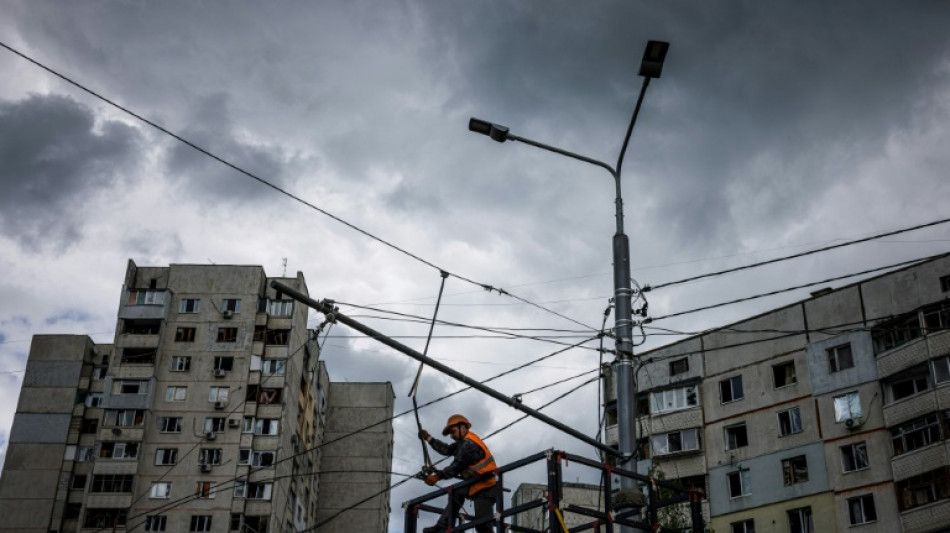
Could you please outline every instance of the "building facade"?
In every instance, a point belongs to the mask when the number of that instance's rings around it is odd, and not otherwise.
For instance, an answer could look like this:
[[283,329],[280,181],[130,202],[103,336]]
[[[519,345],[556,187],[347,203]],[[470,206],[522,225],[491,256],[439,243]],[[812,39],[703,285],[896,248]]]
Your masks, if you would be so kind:
[[[769,532],[809,533],[834,531],[932,533],[950,530],[950,256],[944,256],[834,290],[824,288],[805,300],[641,354],[636,372],[639,471],[705,489],[704,511],[710,531],[734,533]],[[616,423],[613,385],[606,387],[608,424]],[[616,425],[607,425],[607,441],[616,446]]]
[[[199,531],[289,532],[310,529],[326,514],[323,505],[343,489],[351,496],[350,505],[388,485],[392,450],[392,424],[387,422],[373,428],[374,447],[350,440],[323,447],[329,431],[352,427],[347,421],[359,410],[361,420],[384,421],[392,417],[393,395],[390,383],[348,383],[339,392],[319,358],[319,348],[307,327],[308,309],[274,291],[261,266],[173,265],[166,267],[138,267],[130,260],[121,293],[114,345],[97,345],[83,335],[37,335],[33,339],[0,484],[0,532]],[[321,481],[328,462],[337,470],[344,458],[358,468],[365,457],[386,465],[360,475],[360,482]],[[376,499],[361,507],[361,531],[386,531],[388,523],[388,502]],[[324,525],[320,531],[350,531],[352,526],[342,519]],[[296,278],[276,278],[299,291],[308,292],[301,273]]]

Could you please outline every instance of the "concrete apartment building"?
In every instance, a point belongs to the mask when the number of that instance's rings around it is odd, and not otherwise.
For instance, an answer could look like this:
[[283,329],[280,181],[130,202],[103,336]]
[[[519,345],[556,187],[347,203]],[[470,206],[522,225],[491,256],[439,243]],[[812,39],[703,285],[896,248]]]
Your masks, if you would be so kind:
[[[561,500],[562,507],[569,504],[596,510],[603,511],[603,491],[600,486],[582,483],[562,482],[561,487]],[[546,506],[528,510],[512,517],[512,525],[543,531],[549,528],[549,512]],[[511,503],[512,507],[539,500],[547,501],[548,489],[547,484],[521,483],[513,494]],[[569,528],[580,526],[588,523],[592,520],[589,516],[577,514],[564,510],[563,515],[564,523]]]
[[[0,483],[0,532],[166,531],[171,532],[299,532],[388,486],[393,439],[391,422],[377,425],[369,432],[321,446],[325,442],[392,416],[394,395],[390,383],[331,383],[307,324],[308,308],[275,292],[261,266],[186,265],[139,267],[130,260],[121,292],[114,345],[96,345],[85,335],[36,335],[33,340]],[[343,514],[320,531],[387,531],[389,510],[385,494]],[[301,273],[294,278],[276,278],[304,293],[308,292]],[[343,470],[361,471],[351,476],[338,475]]]
[[[837,289],[814,292],[811,298],[638,355],[641,365],[636,372],[638,391],[639,470],[705,489],[707,497],[703,505],[709,531],[733,533],[879,532],[934,533],[950,530],[950,254]],[[616,424],[614,386],[607,386],[608,424]],[[616,425],[607,425],[607,442],[616,445]]]

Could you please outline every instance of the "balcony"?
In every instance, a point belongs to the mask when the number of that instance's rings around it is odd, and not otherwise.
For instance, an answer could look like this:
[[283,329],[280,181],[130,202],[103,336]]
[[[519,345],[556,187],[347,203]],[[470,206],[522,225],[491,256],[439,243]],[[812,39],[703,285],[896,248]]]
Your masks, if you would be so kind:
[[933,530],[934,525],[950,523],[950,500],[944,499],[933,503],[915,508],[901,513],[901,521],[904,533],[923,533]]
[[166,320],[168,316],[172,295],[170,291],[158,289],[128,289],[123,291],[123,297],[119,308],[118,317],[123,320]]
[[902,422],[915,418],[922,415],[936,411],[936,397],[934,393],[928,390],[890,404],[886,405],[883,410],[885,425],[891,427]]

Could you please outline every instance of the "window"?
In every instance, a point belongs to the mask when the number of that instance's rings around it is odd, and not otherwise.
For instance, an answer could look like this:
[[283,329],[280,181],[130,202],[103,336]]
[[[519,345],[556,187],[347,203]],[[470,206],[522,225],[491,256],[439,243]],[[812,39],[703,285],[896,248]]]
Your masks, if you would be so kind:
[[900,346],[922,335],[919,317],[916,312],[909,316],[901,317],[885,323],[872,329],[872,338],[875,354],[879,354],[883,352]]
[[177,462],[177,458],[178,452],[177,448],[160,448],[156,450],[155,465],[175,465]]
[[699,404],[698,392],[696,386],[665,390],[652,393],[653,404],[652,407],[652,412],[656,414],[695,407]]
[[270,500],[272,491],[272,483],[265,483],[251,482],[247,484],[246,497],[249,499]]
[[221,433],[225,431],[226,422],[226,418],[222,417],[208,417],[205,421],[204,429],[205,433],[212,432],[217,433]]
[[150,515],[146,516],[145,527],[145,532],[166,532],[166,527],[167,517],[164,515]]
[[[249,385],[246,396],[246,401],[264,404],[274,404],[281,403],[282,392],[282,388],[263,388],[256,385]],[[301,407],[301,414],[303,411]]]
[[251,455],[251,466],[260,467],[267,467],[274,466],[276,458],[276,452],[272,451],[254,451]]
[[927,334],[938,331],[950,329],[950,303],[946,302],[941,302],[936,304],[928,306],[922,309],[925,332]]
[[860,419],[862,412],[859,394],[858,392],[852,392],[841,396],[835,397],[833,401],[834,402],[835,418],[836,422],[843,422],[850,419],[856,420]]
[[230,356],[216,356],[213,361],[213,369],[216,371],[229,371],[233,370],[234,358]]
[[848,343],[827,349],[827,353],[829,368],[829,372],[833,373],[854,367],[854,363],[850,343]]
[[787,515],[789,520],[790,533],[814,533],[814,528],[812,514],[810,507],[806,507],[787,511]]
[[118,380],[114,382],[113,389],[113,394],[138,394],[143,395],[148,393],[148,384],[146,381]]
[[682,358],[669,363],[669,372],[670,376],[672,376],[688,372],[689,370],[689,362],[688,358]]
[[785,436],[803,431],[803,427],[799,408],[795,407],[790,409],[778,412],[779,432],[779,436]]
[[216,342],[236,342],[237,338],[237,328],[233,327],[219,327],[217,330],[217,335]]
[[232,313],[241,313],[241,299],[226,298],[222,300],[221,311],[223,313],[229,312]]
[[208,402],[224,402],[228,401],[229,395],[229,387],[211,386],[209,389],[209,395]]
[[903,511],[950,497],[950,480],[946,466],[896,482],[899,510]]
[[892,441],[895,455],[900,455],[940,441],[941,435],[939,418],[937,413],[932,413],[903,423],[891,429]]
[[107,410],[105,417],[105,425],[109,425],[117,427],[135,427],[144,425],[144,410],[132,409],[124,409],[120,410]]
[[133,306],[138,305],[163,305],[165,300],[165,291],[151,290],[128,290],[129,297],[126,303]]
[[182,402],[186,400],[187,392],[187,387],[183,386],[168,386],[166,390],[166,395],[165,402]]
[[175,372],[186,372],[190,370],[191,361],[191,357],[187,356],[174,356],[172,358],[170,371]]
[[689,429],[660,435],[655,435],[652,439],[653,449],[654,455],[664,455],[687,451],[698,450],[700,445],[700,439],[697,429]]
[[121,460],[138,459],[139,443],[135,442],[101,442],[99,457],[116,460]]
[[92,434],[96,432],[98,427],[98,419],[90,419],[82,418],[80,424],[80,434]]
[[722,403],[726,403],[734,401],[741,400],[744,396],[742,382],[742,376],[738,375],[719,382],[720,394]]
[[727,474],[727,481],[730,498],[739,497],[750,494],[750,471],[746,469],[740,469]]
[[83,527],[88,528],[107,528],[124,527],[127,521],[128,509],[108,508],[87,508]]
[[254,421],[253,433],[257,435],[278,435],[278,419],[258,419]]
[[267,306],[267,314],[274,316],[278,316],[287,317],[291,316],[293,307],[293,300],[269,300]]
[[155,499],[168,499],[170,496],[171,482],[153,482],[150,489],[149,493],[149,497]]
[[731,530],[730,528],[731,533],[755,533],[754,527],[754,523],[753,519],[750,519],[739,522],[735,522],[730,524]]
[[214,498],[216,492],[213,486],[213,482],[209,481],[200,481],[196,483],[195,495],[197,498],[212,499]]
[[212,519],[212,515],[191,515],[189,532],[211,532]]
[[857,525],[876,521],[876,511],[872,494],[867,494],[858,497],[847,499],[848,505],[850,521],[851,525]]
[[746,424],[744,423],[726,427],[725,430],[726,449],[730,450],[748,446],[748,438]]
[[206,465],[221,465],[222,450],[220,448],[210,449],[201,449],[199,453],[199,464]]
[[188,314],[198,313],[200,308],[200,299],[192,299],[184,298],[180,300],[179,313]]
[[121,363],[126,364],[146,364],[150,365],[154,363],[156,352],[155,348],[125,348],[122,350]]
[[84,489],[86,485],[87,479],[87,475],[73,475],[71,487],[73,489]]
[[97,407],[101,406],[103,398],[103,393],[90,393],[86,396],[84,404],[88,407]]
[[780,388],[785,387],[797,383],[797,380],[794,361],[790,361],[772,366],[774,388]]
[[929,366],[925,363],[904,370],[900,375],[888,380],[884,382],[885,400],[889,403],[897,401],[914,395],[927,390],[930,388],[930,375]]
[[181,433],[182,421],[181,417],[159,417],[159,431],[163,433]]
[[869,463],[867,453],[866,442],[861,442],[855,443],[840,447],[843,472],[845,473],[865,469],[869,467]]
[[233,498],[245,498],[247,494],[247,482],[243,480],[236,480],[233,490]]
[[252,452],[252,450],[248,449],[240,449],[239,454],[238,465],[249,465]]
[[265,342],[269,345],[287,345],[289,342],[290,330],[286,329],[277,329],[273,330],[267,330]]
[[806,456],[802,455],[786,459],[782,461],[782,467],[784,484],[787,486],[808,481],[808,472]]
[[90,492],[126,493],[131,492],[132,488],[133,475],[115,475],[108,474],[104,475],[94,475]]
[[948,276],[943,276],[939,278],[940,287],[942,292],[946,292],[950,291],[950,275],[946,275]]
[[277,360],[263,360],[261,369],[263,375],[285,375],[286,364],[286,360],[281,359]]
[[935,383],[942,383],[950,381],[950,354],[933,360],[934,373]]
[[192,327],[179,327],[176,329],[176,333],[174,341],[177,342],[194,342],[195,340],[196,328]]

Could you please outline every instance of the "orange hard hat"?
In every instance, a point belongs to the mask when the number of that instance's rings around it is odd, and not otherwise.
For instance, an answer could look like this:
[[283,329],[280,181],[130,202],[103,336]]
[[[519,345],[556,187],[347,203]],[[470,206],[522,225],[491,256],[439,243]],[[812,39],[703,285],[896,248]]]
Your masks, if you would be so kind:
[[464,424],[467,430],[471,428],[471,424],[464,415],[456,414],[449,417],[447,422],[442,432],[442,436],[447,436],[450,432],[452,427],[459,424]]

